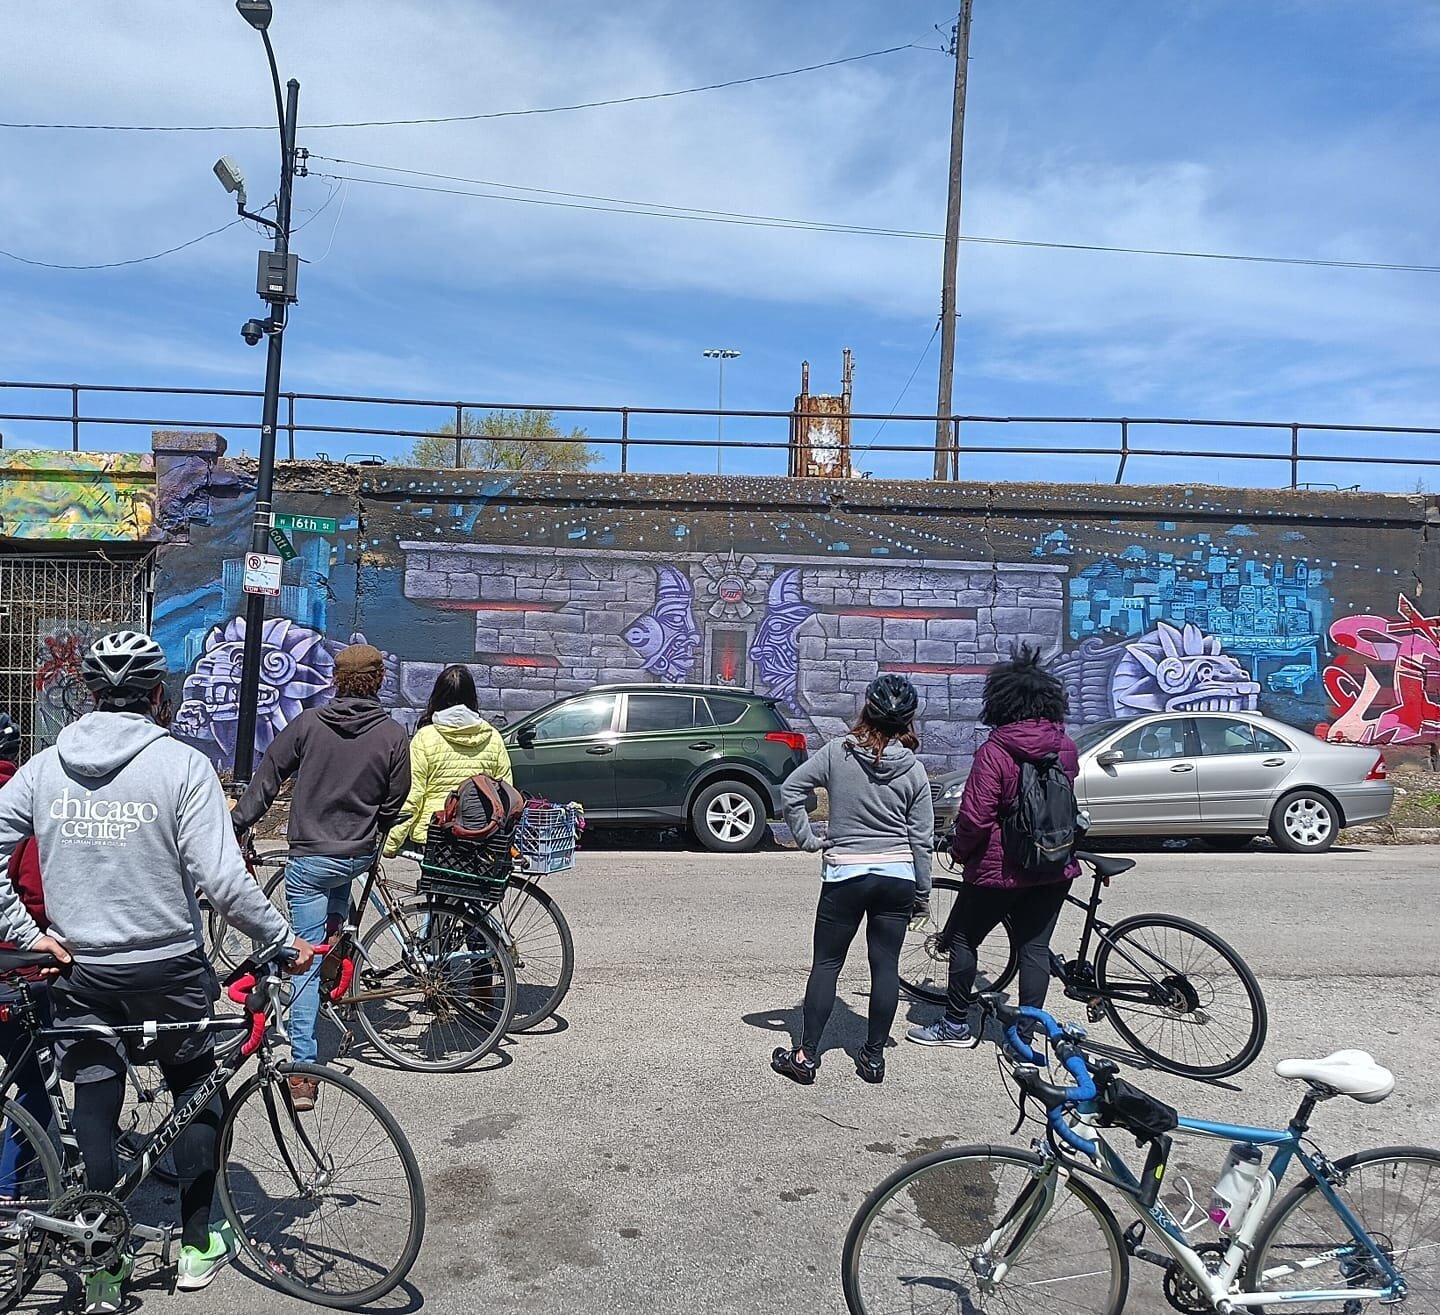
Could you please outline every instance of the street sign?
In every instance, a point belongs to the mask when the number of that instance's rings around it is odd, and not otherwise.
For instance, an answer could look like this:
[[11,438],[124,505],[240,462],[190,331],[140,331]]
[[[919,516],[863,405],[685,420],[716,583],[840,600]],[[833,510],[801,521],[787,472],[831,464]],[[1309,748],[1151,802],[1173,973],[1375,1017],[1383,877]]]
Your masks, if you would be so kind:
[[253,552],[249,552],[244,557],[243,591],[249,594],[276,596],[280,594],[283,560],[280,556]]
[[277,514],[273,518],[273,525],[280,530],[326,534],[336,534],[338,529],[337,519],[316,516]]
[[269,532],[269,537],[276,550],[283,560],[288,562],[295,559],[298,555],[293,545],[282,529],[272,527]]

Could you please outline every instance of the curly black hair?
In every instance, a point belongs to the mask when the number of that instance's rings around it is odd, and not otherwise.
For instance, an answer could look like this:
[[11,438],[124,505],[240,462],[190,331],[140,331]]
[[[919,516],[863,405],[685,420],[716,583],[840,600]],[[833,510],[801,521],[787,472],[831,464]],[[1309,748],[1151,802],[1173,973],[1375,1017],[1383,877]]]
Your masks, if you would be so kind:
[[1045,720],[1064,723],[1068,712],[1068,700],[1063,684],[1042,666],[1040,650],[1030,645],[1021,644],[1012,649],[1010,660],[994,665],[987,675],[983,695],[982,721],[993,728],[1027,720]]

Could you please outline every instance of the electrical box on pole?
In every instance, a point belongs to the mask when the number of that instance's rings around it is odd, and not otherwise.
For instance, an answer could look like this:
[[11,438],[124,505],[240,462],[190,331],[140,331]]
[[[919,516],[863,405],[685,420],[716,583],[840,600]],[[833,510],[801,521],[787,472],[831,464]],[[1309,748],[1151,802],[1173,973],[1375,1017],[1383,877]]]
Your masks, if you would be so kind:
[[298,256],[287,252],[260,250],[258,261],[257,294],[271,304],[292,303],[297,300],[298,270]]

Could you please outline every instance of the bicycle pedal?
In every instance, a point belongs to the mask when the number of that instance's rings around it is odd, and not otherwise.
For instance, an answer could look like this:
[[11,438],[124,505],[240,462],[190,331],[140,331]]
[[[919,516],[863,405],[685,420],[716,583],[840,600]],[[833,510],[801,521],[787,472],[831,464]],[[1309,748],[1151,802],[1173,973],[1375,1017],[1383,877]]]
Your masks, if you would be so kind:
[[1086,1010],[1087,1020],[1091,1023],[1097,1023],[1103,1020],[1105,1016],[1104,1010],[1098,1000],[1092,999],[1086,1002]]

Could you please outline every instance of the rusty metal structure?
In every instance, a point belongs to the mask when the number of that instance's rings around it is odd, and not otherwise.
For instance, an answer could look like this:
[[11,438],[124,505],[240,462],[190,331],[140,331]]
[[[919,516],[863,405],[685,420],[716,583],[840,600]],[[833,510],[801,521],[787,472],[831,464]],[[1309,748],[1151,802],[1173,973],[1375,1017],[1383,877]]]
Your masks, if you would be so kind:
[[842,383],[840,396],[811,394],[809,361],[802,362],[800,394],[795,399],[791,425],[788,474],[793,477],[812,478],[850,478],[854,475],[851,459],[853,356],[850,348],[843,351]]

